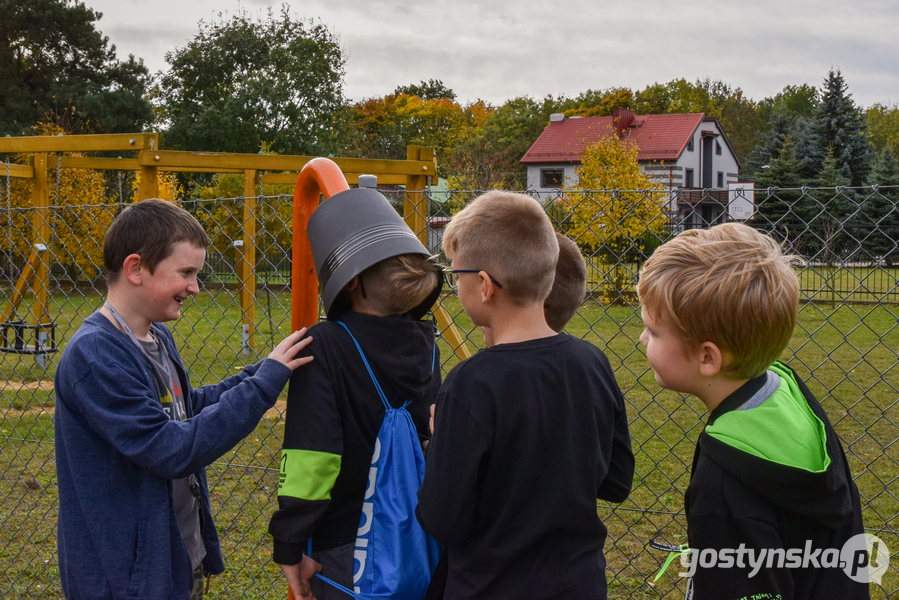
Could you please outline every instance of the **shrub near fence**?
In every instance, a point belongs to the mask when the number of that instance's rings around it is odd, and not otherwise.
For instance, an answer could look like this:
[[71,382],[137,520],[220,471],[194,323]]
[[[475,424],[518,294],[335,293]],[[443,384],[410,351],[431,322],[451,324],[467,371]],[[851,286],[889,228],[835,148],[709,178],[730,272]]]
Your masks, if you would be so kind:
[[[897,237],[888,220],[898,210],[891,189],[840,189],[841,211],[847,196],[856,199],[848,214],[830,214],[827,197],[837,192],[827,189],[756,192],[756,212],[748,222],[773,233],[802,258],[798,271],[804,292],[798,326],[783,358],[798,370],[821,401],[843,443],[861,493],[866,527],[895,551],[899,546],[898,452],[895,442],[899,412],[896,400],[899,383],[897,269],[891,261]],[[676,545],[685,541],[683,499],[694,445],[706,417],[699,402],[657,387],[638,342],[642,326],[632,292],[644,248],[633,247],[619,260],[605,249],[586,245],[591,293],[566,330],[605,349],[627,400],[637,470],[632,496],[620,506],[597,504],[610,532],[606,546],[610,599],[674,598],[686,590],[675,563],[653,588],[647,584],[665,557],[648,546],[650,539]],[[60,596],[55,544],[56,495],[52,420],[54,396],[52,381],[59,353],[36,356],[1,352],[0,365],[0,598],[43,598]],[[289,330],[289,250],[282,241],[291,224],[269,217],[257,238],[256,343],[253,351],[241,352],[241,317],[235,249],[227,236],[214,235],[201,295],[189,302],[180,321],[170,323],[195,385],[214,382],[263,355]],[[212,581],[209,598],[285,598],[283,579],[271,560],[267,523],[276,503],[277,469],[283,425],[283,397],[249,437],[208,468],[212,502],[229,571]],[[50,242],[50,310],[61,350],[84,318],[101,305],[105,285],[90,269],[67,267],[65,245]],[[0,209],[0,300],[8,299],[26,257],[12,249],[28,248],[29,229],[5,223],[30,223],[29,209]],[[719,195],[669,198],[669,220],[656,244],[685,228],[728,219],[728,207]],[[187,209],[217,217],[202,220],[211,234],[233,230],[242,221],[238,201],[227,199],[185,202]],[[118,205],[85,207],[54,207],[50,213],[56,241],[68,223],[105,219]],[[472,351],[482,345],[482,338],[451,294],[440,300]],[[476,192],[430,193],[430,217],[448,216],[446,207],[464,205]],[[566,205],[577,204],[576,195],[539,194],[559,228],[566,229]],[[896,560],[880,584],[871,586],[874,599],[899,594]],[[259,197],[256,205],[267,215],[280,215],[289,197]],[[444,335],[440,341],[443,369],[447,372],[458,360]],[[819,211],[792,211],[785,199],[819,203]],[[80,255],[97,256],[100,239],[81,239]],[[891,202],[875,216],[865,209],[886,199]],[[30,296],[26,296],[18,316],[29,319]],[[612,192],[593,192],[593,203]]]

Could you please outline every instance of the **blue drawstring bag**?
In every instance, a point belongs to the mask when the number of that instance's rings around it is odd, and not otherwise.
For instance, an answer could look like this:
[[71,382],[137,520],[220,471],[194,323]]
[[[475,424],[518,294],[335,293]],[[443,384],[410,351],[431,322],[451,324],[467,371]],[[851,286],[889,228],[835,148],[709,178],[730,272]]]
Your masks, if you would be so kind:
[[418,490],[424,477],[424,457],[416,428],[406,407],[409,401],[396,408],[390,405],[358,342],[345,324],[337,321],[349,333],[385,409],[385,416],[376,438],[354,551],[354,590],[349,589],[321,576],[325,581],[359,600],[389,599],[394,600],[419,600],[424,596],[440,554],[440,547],[420,526],[415,515]]

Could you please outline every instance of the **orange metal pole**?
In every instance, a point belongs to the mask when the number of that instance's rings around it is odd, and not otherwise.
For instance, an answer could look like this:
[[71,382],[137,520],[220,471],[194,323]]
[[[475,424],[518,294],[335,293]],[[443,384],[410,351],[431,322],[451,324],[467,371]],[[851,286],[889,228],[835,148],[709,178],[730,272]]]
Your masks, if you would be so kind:
[[316,158],[309,161],[299,173],[295,187],[293,212],[292,265],[292,284],[291,288],[292,310],[291,328],[295,331],[305,326],[310,326],[318,322],[318,285],[313,258],[307,232],[308,221],[319,202],[319,196],[323,195],[326,199],[337,193],[350,189],[346,179],[335,162],[326,158]]

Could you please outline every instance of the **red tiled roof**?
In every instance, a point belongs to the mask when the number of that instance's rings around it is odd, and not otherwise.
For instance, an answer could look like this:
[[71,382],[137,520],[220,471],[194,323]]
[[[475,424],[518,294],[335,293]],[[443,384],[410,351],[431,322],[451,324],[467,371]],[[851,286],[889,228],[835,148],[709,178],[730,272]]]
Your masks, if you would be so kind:
[[[567,118],[557,122],[550,122],[520,161],[525,163],[579,162],[587,145],[607,135],[611,135],[614,130],[612,116],[601,117]],[[702,121],[705,113],[687,113],[681,114],[636,115],[628,130],[627,140],[638,145],[638,160],[674,161],[679,157],[693,133]]]

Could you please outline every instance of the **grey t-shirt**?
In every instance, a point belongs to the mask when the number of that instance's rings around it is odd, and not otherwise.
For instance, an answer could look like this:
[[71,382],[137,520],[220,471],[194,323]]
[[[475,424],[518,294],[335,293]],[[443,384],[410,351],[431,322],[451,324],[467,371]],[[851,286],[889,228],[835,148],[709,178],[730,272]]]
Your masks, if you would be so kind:
[[[172,480],[174,510],[181,534],[191,561],[191,569],[197,569],[206,554],[206,550],[201,536],[199,516],[199,501],[191,490],[191,484],[196,482],[195,476],[191,476]],[[186,421],[188,417],[183,392],[177,377],[175,367],[161,343],[154,337],[153,341],[139,341],[150,357],[153,364],[159,389],[166,391],[160,400],[164,410],[171,420]],[[170,381],[164,366],[167,362],[168,372],[173,374],[175,390],[171,390]]]

